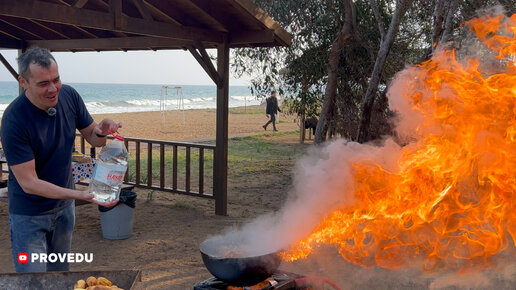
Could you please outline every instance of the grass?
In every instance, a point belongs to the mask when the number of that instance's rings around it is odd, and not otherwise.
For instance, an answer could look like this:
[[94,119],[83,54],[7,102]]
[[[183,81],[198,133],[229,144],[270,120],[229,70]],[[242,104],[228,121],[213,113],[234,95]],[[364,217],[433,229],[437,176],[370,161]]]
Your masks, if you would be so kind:
[[[295,144],[276,141],[272,137],[280,137],[290,135],[297,135],[300,131],[287,131],[283,132],[266,133],[261,135],[255,136],[231,138],[228,142],[228,178],[238,178],[267,172],[270,173],[280,173],[290,169],[294,161],[297,157],[305,152],[307,144]],[[204,150],[204,168],[205,192],[211,192],[211,188],[213,175],[213,150]],[[191,184],[192,190],[197,190],[199,167],[199,150],[192,148],[190,154],[191,178]],[[178,173],[178,189],[184,188],[184,179],[186,175],[186,149],[178,147],[177,165]],[[172,180],[172,167],[173,153],[171,148],[166,148],[165,153],[165,186],[171,186]],[[159,148],[153,148],[152,153],[152,174],[153,184],[158,185],[159,183],[160,173]],[[147,184],[147,149],[142,146],[141,150],[140,171],[141,183]],[[129,180],[134,182],[136,177],[135,166],[135,154],[131,151],[129,166]],[[214,142],[206,142],[209,144],[214,144]],[[152,199],[152,194],[147,198]]]
[[232,114],[265,114],[265,108],[261,106],[258,106],[254,105],[256,106],[238,107],[234,108],[230,108],[229,111]]

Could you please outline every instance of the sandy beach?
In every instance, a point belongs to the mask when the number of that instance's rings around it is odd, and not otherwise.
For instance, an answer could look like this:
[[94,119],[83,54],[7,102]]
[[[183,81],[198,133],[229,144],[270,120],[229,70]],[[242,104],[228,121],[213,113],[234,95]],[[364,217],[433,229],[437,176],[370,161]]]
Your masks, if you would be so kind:
[[[123,135],[127,137],[175,141],[194,141],[215,140],[216,130],[216,109],[197,109],[195,110],[175,111],[169,111],[162,113],[158,111],[152,112],[137,112],[113,114],[96,114],[92,116],[97,123],[106,118],[110,118],[118,122],[122,122],[123,127],[118,131]],[[238,137],[262,134],[265,132],[262,126],[268,120],[265,114],[265,106],[253,106],[245,108],[241,107],[237,108],[233,108],[229,109],[228,132],[229,137]],[[291,116],[280,113],[279,118],[279,124],[277,121],[277,129],[281,132],[298,130],[299,127],[293,116]],[[267,128],[267,132],[272,132],[272,124]]]

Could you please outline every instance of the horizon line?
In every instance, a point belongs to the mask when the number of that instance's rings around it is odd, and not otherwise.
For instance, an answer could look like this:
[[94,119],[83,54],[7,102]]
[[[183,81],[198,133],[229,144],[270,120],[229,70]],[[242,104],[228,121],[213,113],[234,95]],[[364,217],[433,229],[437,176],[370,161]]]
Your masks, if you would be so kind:
[[[211,86],[216,87],[216,85],[214,84],[175,84],[171,83],[167,84],[161,83],[121,83],[115,82],[111,83],[93,82],[75,82],[71,81],[73,82],[61,82],[64,84],[105,84],[126,85],[150,85],[169,86],[173,85],[176,86]],[[0,80],[0,82],[14,83],[18,82],[14,80]],[[248,85],[231,85],[230,83],[229,87],[235,86],[246,87],[251,87]]]

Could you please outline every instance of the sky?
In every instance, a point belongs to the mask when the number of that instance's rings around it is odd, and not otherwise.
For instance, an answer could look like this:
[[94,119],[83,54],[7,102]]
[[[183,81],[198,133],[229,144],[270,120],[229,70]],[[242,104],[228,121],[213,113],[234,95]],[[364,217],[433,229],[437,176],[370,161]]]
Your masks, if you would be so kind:
[[[64,83],[123,83],[127,84],[196,85],[214,85],[211,79],[188,51],[178,50],[162,50],[158,51],[99,52],[54,52],[53,56],[57,61],[61,78]],[[16,60],[18,50],[0,50],[2,54],[16,71],[18,71]],[[235,79],[230,70],[230,86],[238,85],[249,86],[250,80],[245,78]],[[0,81],[14,81],[13,77],[0,62]]]

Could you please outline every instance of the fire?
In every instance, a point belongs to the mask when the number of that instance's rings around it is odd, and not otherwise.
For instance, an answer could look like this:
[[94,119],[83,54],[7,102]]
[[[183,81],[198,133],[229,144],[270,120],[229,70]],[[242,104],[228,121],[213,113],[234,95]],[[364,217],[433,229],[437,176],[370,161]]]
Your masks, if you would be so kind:
[[467,25],[489,49],[498,54],[499,72],[489,75],[482,71],[480,61],[472,58],[458,61],[454,51],[445,51],[407,71],[415,79],[404,88],[404,97],[408,99],[414,111],[422,116],[423,122],[417,130],[419,139],[404,147],[395,172],[384,169],[371,159],[352,163],[355,202],[350,206],[331,212],[308,237],[293,244],[282,256],[284,260],[291,261],[308,256],[320,244],[335,244],[343,258],[350,262],[367,267],[378,266],[390,269],[402,268],[421,260],[426,270],[455,269],[460,271],[490,267],[495,256],[516,244],[516,74],[513,60],[506,59],[516,55],[516,14],[509,18],[502,16],[487,16],[469,21]]

